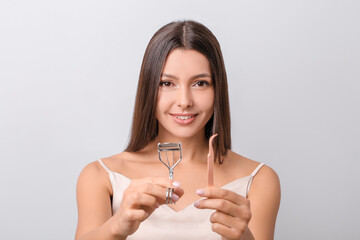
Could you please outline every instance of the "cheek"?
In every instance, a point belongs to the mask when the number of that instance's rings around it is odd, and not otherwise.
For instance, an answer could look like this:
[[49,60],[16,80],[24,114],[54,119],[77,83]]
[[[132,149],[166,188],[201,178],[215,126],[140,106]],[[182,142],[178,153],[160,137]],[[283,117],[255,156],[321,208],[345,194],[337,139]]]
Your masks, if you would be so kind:
[[201,106],[203,106],[203,109],[212,113],[214,109],[214,94],[212,91],[211,93],[207,93],[200,96],[199,95],[198,101]]
[[168,103],[166,94],[163,94],[159,91],[157,99],[156,112],[156,117],[157,119],[160,115],[162,113],[166,110]]

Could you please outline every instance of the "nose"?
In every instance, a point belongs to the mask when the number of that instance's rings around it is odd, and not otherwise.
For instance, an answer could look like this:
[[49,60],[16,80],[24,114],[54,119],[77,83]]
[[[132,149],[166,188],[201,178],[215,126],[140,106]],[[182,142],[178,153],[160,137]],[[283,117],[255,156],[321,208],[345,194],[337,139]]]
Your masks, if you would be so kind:
[[179,88],[177,95],[178,107],[182,108],[180,109],[185,109],[191,107],[193,103],[192,100],[192,95],[190,89],[184,86],[183,86]]

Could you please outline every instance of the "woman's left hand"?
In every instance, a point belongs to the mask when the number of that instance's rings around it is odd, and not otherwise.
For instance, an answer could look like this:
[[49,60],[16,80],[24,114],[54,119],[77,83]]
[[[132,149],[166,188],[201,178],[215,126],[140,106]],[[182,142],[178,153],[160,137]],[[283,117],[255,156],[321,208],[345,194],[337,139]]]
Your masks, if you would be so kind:
[[222,236],[222,239],[237,240],[243,240],[254,239],[252,234],[248,227],[248,224],[251,218],[250,203],[248,199],[234,192],[225,189],[219,188],[206,188],[197,190],[197,194],[205,198],[195,202],[194,206],[200,209],[210,209],[217,210],[211,215],[210,220],[212,224],[212,230]]

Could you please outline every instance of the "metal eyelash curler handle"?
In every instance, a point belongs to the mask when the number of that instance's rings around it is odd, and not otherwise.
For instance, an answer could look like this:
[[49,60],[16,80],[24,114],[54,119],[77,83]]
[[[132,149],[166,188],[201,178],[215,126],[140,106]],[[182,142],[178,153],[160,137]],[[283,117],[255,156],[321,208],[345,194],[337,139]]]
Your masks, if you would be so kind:
[[[168,168],[169,172],[169,179],[173,179],[174,169],[177,164],[181,161],[182,157],[182,150],[181,143],[158,143],[158,146],[159,160]],[[166,204],[172,204],[174,203],[171,198],[174,190],[172,188],[168,188],[166,194]],[[180,157],[179,155],[179,159],[175,162],[175,151],[179,151]],[[169,161],[168,155],[167,152],[172,152],[172,161]],[[161,154],[163,152],[165,152],[166,160],[166,162],[162,159]]]

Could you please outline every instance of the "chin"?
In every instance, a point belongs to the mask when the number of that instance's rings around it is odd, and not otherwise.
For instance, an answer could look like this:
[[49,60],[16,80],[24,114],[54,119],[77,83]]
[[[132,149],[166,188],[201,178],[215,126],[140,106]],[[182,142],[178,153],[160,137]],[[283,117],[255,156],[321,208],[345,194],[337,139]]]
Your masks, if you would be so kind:
[[201,134],[205,135],[205,124],[202,126],[198,124],[188,125],[187,126],[176,124],[171,123],[166,125],[161,125],[159,122],[159,131],[160,135],[165,137],[169,139],[183,139],[195,137],[200,135]]
[[205,134],[204,129],[197,131],[189,131],[189,129],[179,129],[178,131],[174,132],[175,131],[169,132],[170,136],[174,137],[175,138],[184,138],[182,139],[191,138],[196,136],[201,132],[203,132],[204,136]]

